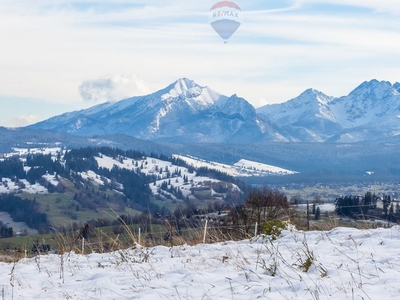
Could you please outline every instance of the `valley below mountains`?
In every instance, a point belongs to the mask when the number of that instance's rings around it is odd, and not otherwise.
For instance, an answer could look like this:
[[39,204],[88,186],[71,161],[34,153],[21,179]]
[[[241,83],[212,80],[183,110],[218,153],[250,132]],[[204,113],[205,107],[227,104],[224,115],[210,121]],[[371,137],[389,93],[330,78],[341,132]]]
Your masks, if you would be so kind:
[[66,113],[24,128],[0,128],[0,153],[10,153],[14,147],[65,147],[69,149],[104,146],[166,156],[179,155],[192,156],[203,160],[232,165],[243,159],[294,171],[284,176],[268,176],[244,179],[248,182],[264,184],[294,182],[370,181],[391,181],[400,178],[400,92],[400,84],[374,80],[363,83],[346,96],[335,98],[314,89],[308,89],[299,96],[284,103],[268,105],[256,109],[246,100],[236,95],[228,96],[222,95],[207,87],[201,86],[183,77],[162,90],[146,96],[134,97],[116,102],[103,103],[88,109]]

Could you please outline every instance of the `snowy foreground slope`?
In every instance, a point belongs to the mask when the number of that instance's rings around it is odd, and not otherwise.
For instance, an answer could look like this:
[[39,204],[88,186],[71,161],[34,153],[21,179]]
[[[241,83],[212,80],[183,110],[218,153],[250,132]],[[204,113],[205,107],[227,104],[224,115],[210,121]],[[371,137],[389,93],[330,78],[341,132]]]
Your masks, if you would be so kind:
[[[24,299],[234,299],[400,299],[400,287],[398,281],[400,270],[400,226],[389,229],[361,230],[346,228],[337,228],[327,232],[311,232],[283,231],[282,235],[272,242],[268,238],[260,237],[251,240],[192,246],[162,247],[130,249],[109,254],[91,254],[86,256],[70,253],[63,256],[51,255],[22,260],[15,265],[11,264],[1,263],[0,288],[4,288],[4,299]],[[307,272],[307,261],[312,263]],[[64,262],[62,271],[62,257]]]

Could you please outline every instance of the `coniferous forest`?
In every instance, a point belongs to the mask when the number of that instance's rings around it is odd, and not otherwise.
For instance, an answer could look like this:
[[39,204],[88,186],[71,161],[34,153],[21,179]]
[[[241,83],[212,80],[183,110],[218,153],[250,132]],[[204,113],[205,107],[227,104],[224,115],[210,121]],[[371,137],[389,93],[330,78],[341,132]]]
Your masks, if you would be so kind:
[[[161,194],[153,195],[150,185],[154,185],[156,180],[160,180],[160,174],[146,174],[139,171],[144,166],[138,164],[146,155],[141,152],[131,150],[127,151],[108,147],[86,147],[61,152],[57,155],[29,153],[23,157],[12,156],[0,160],[0,178],[7,178],[20,187],[24,187],[23,179],[32,184],[39,184],[45,187],[49,193],[63,194],[72,188],[64,185],[72,182],[74,192],[70,199],[74,212],[70,207],[63,212],[69,215],[72,219],[77,221],[77,212],[84,210],[96,211],[110,205],[116,205],[122,209],[129,207],[138,211],[165,216],[172,213],[166,206],[160,204],[162,191],[167,192],[188,205],[187,198],[183,196],[181,189],[173,185],[175,181],[170,182],[172,178],[182,177],[186,184],[190,185],[187,175],[183,175],[176,169],[166,170],[165,181],[159,188]],[[30,227],[46,233],[54,226],[47,218],[46,209],[37,202],[34,194],[28,197],[25,192],[22,197],[19,193],[0,194],[0,211],[8,212],[15,222],[24,222]],[[197,169],[181,160],[163,155],[151,154],[150,157],[171,163],[175,166],[186,167],[191,174],[195,171],[198,175],[229,183],[223,184],[209,183],[209,187],[221,194],[225,194],[225,203],[243,201],[249,188],[245,183],[226,174],[212,169],[204,168]],[[118,161],[129,159],[136,162],[136,168],[132,169],[122,168],[115,165],[111,168],[100,167],[96,159],[103,155]],[[81,172],[94,172],[104,182],[97,186],[90,181],[82,177]],[[44,178],[45,174],[55,174],[58,183],[49,182]],[[229,192],[228,186],[235,184],[242,192],[233,194]],[[200,200],[208,197],[199,190],[196,195]]]

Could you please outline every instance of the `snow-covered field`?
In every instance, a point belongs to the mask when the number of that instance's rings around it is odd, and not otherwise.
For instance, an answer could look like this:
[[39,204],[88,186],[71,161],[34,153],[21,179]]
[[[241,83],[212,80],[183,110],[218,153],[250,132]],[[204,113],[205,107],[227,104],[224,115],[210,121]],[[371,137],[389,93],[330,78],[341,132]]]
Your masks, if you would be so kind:
[[12,227],[15,234],[16,233],[24,233],[25,229],[29,234],[38,234],[38,231],[27,226],[26,223],[22,222],[14,222],[9,213],[5,212],[0,212],[0,221],[2,221],[4,225],[5,225],[8,227]]
[[311,232],[285,231],[274,242],[262,236],[249,240],[192,246],[141,248],[123,250],[108,254],[79,255],[71,253],[62,256],[53,254],[22,260],[15,264],[0,263],[0,289],[4,290],[3,299],[165,299],[338,299],[362,299],[383,300],[400,298],[400,288],[398,282],[400,270],[400,257],[398,253],[400,245],[400,227],[396,226],[389,229],[359,230],[348,228],[337,228],[327,232]]
[[[156,181],[156,185],[150,183],[150,187],[154,195],[156,195],[161,185],[165,181],[170,181],[169,188],[171,185],[180,189],[184,197],[191,195],[191,187],[203,187],[205,182],[220,182],[217,180],[202,176],[197,176],[195,172],[190,173],[188,168],[174,165],[170,162],[148,157],[144,157],[143,159],[135,160],[122,157],[119,160],[100,154],[100,156],[95,158],[99,166],[104,168],[111,169],[115,166],[131,170],[136,170],[147,175],[153,175],[159,177]],[[80,174],[83,178],[88,179],[101,184],[99,180],[100,176],[91,171]],[[232,185],[234,189],[238,189],[237,185]],[[187,182],[184,181],[183,177],[187,177]],[[171,174],[169,179],[167,173]],[[164,191],[165,195],[170,193]],[[171,198],[176,198],[172,195],[171,193]]]
[[289,175],[297,173],[297,172],[285,169],[279,167],[261,163],[256,162],[243,159],[241,159],[241,160],[233,165],[237,169],[239,168],[241,175],[242,176],[247,173],[249,177],[250,176],[254,176],[277,175]]
[[41,154],[46,155],[51,154],[52,156],[56,156],[59,152],[63,152],[61,148],[59,147],[54,147],[52,148],[48,147],[45,147],[41,148],[13,148],[13,152],[5,154],[5,157],[9,157],[17,155],[21,156],[25,156],[29,154]]
[[[216,162],[206,161],[195,157],[178,155],[172,155],[176,158],[178,158],[197,168],[201,167],[205,167],[227,173],[228,175],[236,177],[241,176],[245,177],[248,176],[257,176],[280,175],[288,175],[297,173],[297,172],[279,167],[243,159],[232,165],[229,165]],[[5,154],[5,157],[8,157],[18,155],[23,157],[29,154],[45,154],[43,155],[51,154],[55,158],[59,153],[63,153],[66,151],[59,147],[48,148],[44,147],[42,148],[34,148],[30,149],[26,148],[13,148],[13,152]],[[118,162],[109,157],[103,157],[97,160],[100,166],[111,168],[115,165],[129,169],[134,169],[135,167],[131,159],[124,158],[122,162]],[[170,165],[170,163],[168,162],[157,160],[157,163],[161,162],[166,165]],[[146,158],[152,160],[156,159]]]
[[[2,177],[0,183],[0,194],[4,194],[15,193],[19,191],[28,193],[33,194],[43,194],[48,193],[48,189],[38,183],[32,184],[30,184],[27,180],[23,179],[20,179],[20,185],[15,182],[13,182],[10,178],[6,178]],[[55,180],[53,175],[48,175],[49,178],[53,178]]]
[[[321,212],[321,213],[328,212],[334,212],[336,208],[334,203],[328,203],[324,204],[316,204],[316,208],[319,207]],[[297,205],[293,205],[293,207],[298,209],[301,210],[306,211],[307,209],[307,204],[301,204]],[[309,204],[310,209],[312,208],[312,204]]]
[[[20,192],[24,192],[34,194],[43,194],[48,193],[47,188],[43,186],[38,183],[34,184],[30,184],[27,180],[23,179],[18,180],[23,184],[18,185],[9,178],[1,178],[0,187],[0,194],[4,194]],[[58,153],[63,153],[62,149],[58,147],[50,148],[42,147],[44,148],[13,148],[13,152],[4,154],[4,158],[15,156],[19,156],[21,161],[26,161],[26,156],[29,154],[41,154],[46,155],[51,154],[54,160],[55,160]],[[57,187],[58,183],[55,177],[55,174],[45,174],[43,177],[50,183]],[[25,166],[24,165],[24,169],[27,173],[31,167]]]
[[222,163],[206,161],[198,158],[179,155],[174,155],[174,157],[180,159],[184,161],[188,164],[194,166],[195,168],[206,167],[210,169],[214,169],[218,171],[226,173],[231,176],[236,177],[262,176],[277,175],[288,175],[297,173],[297,172],[270,165],[242,159],[236,163],[232,165],[222,164]]

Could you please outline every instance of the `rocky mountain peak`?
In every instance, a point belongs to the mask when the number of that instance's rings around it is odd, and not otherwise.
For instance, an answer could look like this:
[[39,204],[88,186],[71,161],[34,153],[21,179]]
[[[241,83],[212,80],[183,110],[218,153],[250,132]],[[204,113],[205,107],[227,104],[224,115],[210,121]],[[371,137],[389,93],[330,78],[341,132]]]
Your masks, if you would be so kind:
[[229,97],[220,94],[187,78],[180,78],[165,88],[152,94],[105,104],[81,111],[64,114],[30,126],[31,128],[55,130],[85,136],[117,134],[125,134],[146,140],[190,143],[195,142],[230,142],[291,141],[320,142],[329,141],[352,142],[378,139],[398,135],[400,108],[400,83],[392,84],[386,81],[373,80],[362,83],[347,96],[336,98],[327,95],[315,89],[307,89],[297,97],[283,103],[267,105],[256,109],[244,99],[235,94]]
[[355,99],[362,100],[367,100],[384,99],[388,97],[398,93],[397,89],[388,81],[380,81],[373,79],[373,80],[364,82],[351,92],[348,97]]

